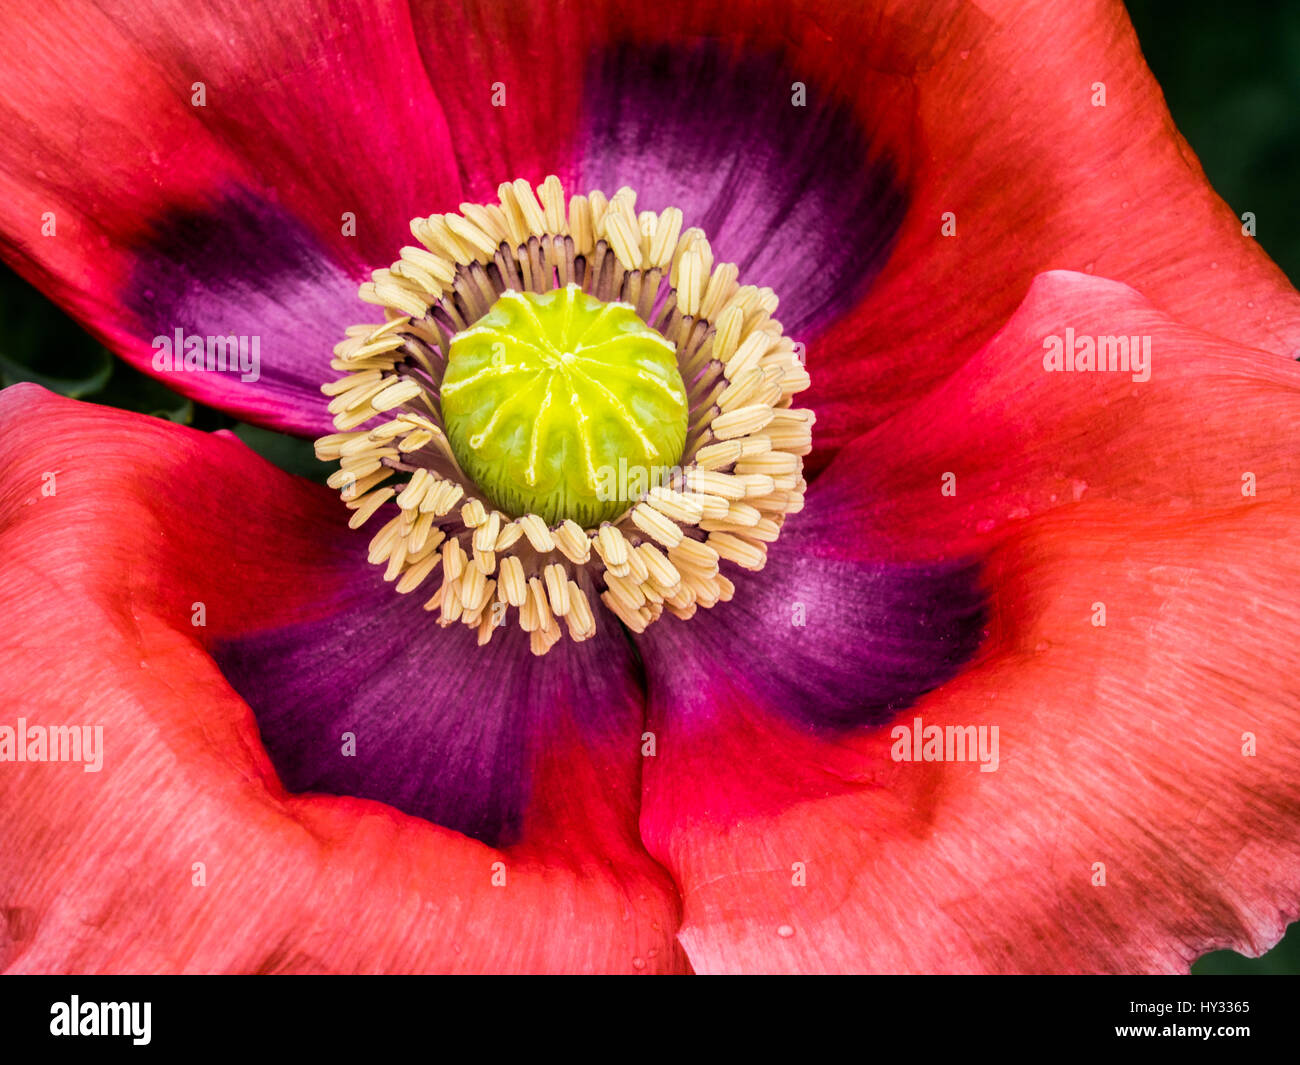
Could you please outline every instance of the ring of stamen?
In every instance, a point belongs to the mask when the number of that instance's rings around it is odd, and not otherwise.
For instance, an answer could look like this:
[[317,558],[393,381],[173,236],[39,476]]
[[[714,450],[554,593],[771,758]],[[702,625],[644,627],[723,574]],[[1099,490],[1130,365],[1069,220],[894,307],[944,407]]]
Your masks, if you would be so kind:
[[[480,646],[513,617],[530,636],[532,652],[543,655],[566,633],[579,642],[595,634],[601,605],[636,633],[668,611],[682,618],[731,598],[735,586],[720,570],[720,561],[759,571],[785,519],[803,506],[802,457],[810,451],[813,413],[790,404],[811,383],[793,344],[773,317],[778,302],[771,289],[739,284],[735,264],[718,263],[702,231],[682,228],[682,211],[637,212],[632,189],[567,197],[554,175],[535,190],[523,179],[499,186],[499,204],[461,204],[460,213],[413,219],[411,229],[421,246],[402,248],[400,259],[360,288],[361,299],[384,309],[385,322],[352,326],[329,364],[345,376],[322,386],[338,431],[316,441],[317,457],[340,464],[327,483],[340,491],[357,529],[378,514],[389,518],[371,540],[369,558],[403,594],[414,591],[441,569],[441,584],[425,605],[445,626],[458,622],[477,628]],[[629,476],[623,513],[591,529],[569,519],[550,525],[535,513],[512,517],[495,508],[455,460],[438,397],[452,338],[477,323],[506,291],[541,293],[571,284],[602,301],[628,303],[640,319],[674,344],[689,404],[683,458],[661,484]]]

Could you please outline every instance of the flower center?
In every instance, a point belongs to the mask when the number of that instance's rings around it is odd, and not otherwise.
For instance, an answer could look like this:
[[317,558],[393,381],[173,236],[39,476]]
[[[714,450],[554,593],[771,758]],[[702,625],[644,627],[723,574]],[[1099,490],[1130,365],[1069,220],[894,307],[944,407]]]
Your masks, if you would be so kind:
[[444,626],[459,622],[476,628],[480,645],[512,619],[529,634],[533,653],[544,654],[565,634],[579,642],[615,620],[638,633],[667,612],[683,619],[731,598],[734,586],[721,567],[761,570],[786,517],[803,506],[802,457],[811,450],[812,411],[792,407],[792,398],[811,383],[793,344],[773,317],[778,302],[770,289],[740,284],[735,264],[717,263],[702,231],[682,228],[681,210],[637,211],[632,189],[568,197],[552,176],[536,190],[522,179],[499,186],[499,204],[462,204],[459,212],[413,219],[414,245],[359,289],[362,300],[383,307],[385,321],[350,327],[329,365],[345,375],[322,386],[338,431],[316,441],[317,457],[340,464],[328,482],[342,493],[356,529],[377,515],[387,520],[370,541],[369,559],[406,595],[440,573],[438,588],[424,605]]
[[617,517],[631,502],[620,488],[620,473],[634,470],[667,482],[666,472],[678,464],[686,440],[688,406],[673,344],[640,320],[631,304],[602,302],[572,284],[543,293],[506,292],[476,324],[452,337],[440,396],[447,437],[461,469],[481,487],[488,501],[514,519],[533,512],[552,525],[569,518],[587,529]]

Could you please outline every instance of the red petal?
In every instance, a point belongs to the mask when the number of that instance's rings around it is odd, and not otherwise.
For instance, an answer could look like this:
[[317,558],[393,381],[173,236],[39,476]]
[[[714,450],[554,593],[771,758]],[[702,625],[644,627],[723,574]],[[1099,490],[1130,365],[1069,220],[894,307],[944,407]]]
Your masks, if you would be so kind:
[[[0,396],[5,452],[15,458],[0,484],[0,547],[8,580],[0,617],[0,679],[9,713],[0,725],[101,725],[105,755],[99,773],[60,762],[8,763],[0,774],[0,906],[8,916],[7,938],[0,938],[0,966],[15,971],[663,971],[682,967],[675,943],[676,899],[671,884],[640,847],[635,831],[641,716],[639,699],[627,706],[612,736],[556,739],[566,764],[542,767],[544,798],[517,845],[500,851],[372,801],[286,794],[270,766],[249,707],[235,695],[204,648],[204,639],[309,617],[340,576],[329,540],[338,503],[323,490],[274,470],[237,442],[50,396],[19,385]],[[190,624],[197,602],[206,604],[208,628]]]
[[[1023,297],[1033,276],[1046,269],[1072,269],[1124,281],[1189,325],[1261,350],[1294,357],[1300,352],[1300,297],[1209,185],[1192,151],[1174,127],[1159,87],[1146,66],[1122,3],[1115,1],[1087,4],[993,0],[979,4],[988,21],[973,43],[957,34],[937,63],[917,76],[918,161],[906,217],[889,265],[858,309],[809,349],[813,386],[807,401],[819,413],[817,465],[858,432],[906,405],[958,367],[1001,326]],[[956,236],[942,235],[945,212],[955,215]],[[1092,106],[1097,82],[1105,84],[1105,106]]]
[[[658,755],[648,768],[642,835],[675,876],[686,904],[681,938],[696,970],[1049,971],[1183,971],[1199,953],[1222,946],[1260,953],[1279,938],[1300,892],[1299,785],[1292,768],[1300,738],[1300,636],[1293,607],[1300,581],[1300,469],[1294,456],[1300,369],[1175,324],[1123,286],[1066,273],[1045,276],[1006,328],[933,397],[844,451],[814,488],[860,498],[863,533],[903,551],[984,549],[993,615],[989,640],[974,666],[888,725],[825,737],[798,730],[752,679],[764,664],[743,656],[647,664]],[[1044,373],[1042,339],[1069,326],[1081,334],[1151,334],[1154,371],[1143,384],[1122,373]],[[895,761],[893,726],[999,727],[999,765],[992,773],[968,761]],[[687,714],[672,685],[683,670],[700,679],[695,697],[711,714]],[[959,470],[955,497],[941,495],[942,473]],[[1256,496],[1243,495],[1243,473],[1253,473]]]
[[[1300,477],[1300,458],[1288,444],[1300,433],[1300,410],[1295,403],[1299,366],[1203,333],[1161,313],[1135,291],[1117,283],[1062,271],[1039,276],[1021,307],[1000,332],[926,398],[855,441],[818,483],[819,492],[844,493],[858,501],[860,518],[877,539],[894,544],[900,558],[922,553],[966,553],[983,549],[1011,525],[1051,508],[1102,498],[1155,507],[1168,514],[1191,514],[1287,496]],[[1135,372],[1046,372],[1049,336],[1065,340],[1067,329],[1076,337],[1150,337],[1150,380],[1134,381]],[[945,474],[951,474],[955,493],[944,493]]]
[[[182,328],[193,334],[261,334],[267,379],[257,385],[211,373],[168,374],[168,383],[185,394],[259,422],[305,432],[328,431],[328,418],[311,394],[319,382],[298,383],[288,369],[276,380],[278,364],[295,365],[297,352],[269,350],[280,318],[292,318],[292,339],[301,351],[329,352],[343,325],[366,318],[355,285],[410,240],[408,221],[415,214],[459,201],[460,182],[442,114],[413,45],[410,12],[404,3],[322,5],[306,0],[290,0],[273,8],[216,6],[198,0],[69,12],[46,4],[0,26],[0,92],[6,136],[0,148],[0,221],[8,261],[133,364],[151,372],[152,338]],[[193,104],[201,82],[205,105]]]

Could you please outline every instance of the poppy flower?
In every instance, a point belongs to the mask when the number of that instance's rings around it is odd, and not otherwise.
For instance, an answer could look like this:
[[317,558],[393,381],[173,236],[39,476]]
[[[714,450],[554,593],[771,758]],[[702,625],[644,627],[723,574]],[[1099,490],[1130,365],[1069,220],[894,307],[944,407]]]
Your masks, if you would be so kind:
[[[1211,189],[1171,122],[1119,3],[906,2],[606,5],[287,2],[265,11],[169,0],[143,8],[40,9],[0,26],[0,227],[8,260],[126,359],[196,399],[262,425],[314,438],[338,492],[276,470],[238,442],[13,386],[0,395],[3,680],[9,745],[0,778],[0,962],[10,971],[1178,971],[1212,947],[1264,951],[1297,914],[1297,471],[1300,298]],[[76,736],[99,747],[100,766],[55,764]]]

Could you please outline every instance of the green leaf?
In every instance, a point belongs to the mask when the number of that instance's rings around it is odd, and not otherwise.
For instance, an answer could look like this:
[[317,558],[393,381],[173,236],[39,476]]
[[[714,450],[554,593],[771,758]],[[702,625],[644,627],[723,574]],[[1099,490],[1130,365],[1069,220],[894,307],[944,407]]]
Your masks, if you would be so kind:
[[260,455],[285,471],[319,483],[325,483],[333,468],[315,457],[313,442],[240,422],[233,430],[236,436]]
[[88,398],[95,402],[166,419],[179,424],[192,425],[195,418],[195,405],[190,399],[175,392],[159,381],[143,373],[121,359],[115,359],[112,379],[104,389]]
[[109,381],[113,372],[113,361],[110,353],[101,348],[97,359],[88,369],[74,377],[56,377],[42,373],[0,353],[0,388],[21,382],[32,382],[58,394],[73,398],[86,398],[100,391]]

